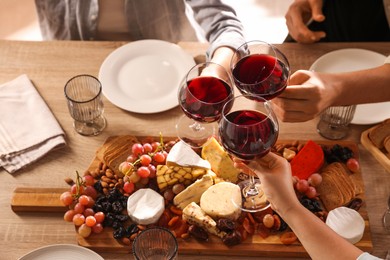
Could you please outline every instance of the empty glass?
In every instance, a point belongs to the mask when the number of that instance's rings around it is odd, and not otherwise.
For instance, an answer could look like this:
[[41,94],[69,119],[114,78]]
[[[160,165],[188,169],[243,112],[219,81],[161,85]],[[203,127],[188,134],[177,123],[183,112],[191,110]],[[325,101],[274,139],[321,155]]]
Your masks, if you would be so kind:
[[356,105],[349,106],[338,106],[330,107],[323,111],[320,117],[320,120],[317,126],[317,131],[324,137],[328,139],[335,140],[341,139],[348,135],[349,129],[349,125],[351,122],[355,113]]
[[149,259],[154,260],[171,260],[177,258],[178,246],[177,241],[174,235],[167,229],[160,227],[153,227],[145,230],[138,234],[133,242],[132,248],[135,259],[140,260],[145,260]]
[[89,75],[79,75],[70,79],[66,84],[64,90],[67,101],[68,108],[71,116],[74,120],[73,124],[75,129],[79,134],[88,136],[97,135],[106,127],[106,120],[103,115],[104,108],[101,95],[102,89],[101,83],[99,81],[96,77]]

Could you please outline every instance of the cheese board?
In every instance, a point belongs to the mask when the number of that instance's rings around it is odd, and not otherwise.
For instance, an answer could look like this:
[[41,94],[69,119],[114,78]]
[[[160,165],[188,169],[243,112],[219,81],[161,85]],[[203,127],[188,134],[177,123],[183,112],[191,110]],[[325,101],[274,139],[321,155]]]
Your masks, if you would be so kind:
[[[251,235],[241,243],[237,245],[230,247],[224,244],[219,237],[211,235],[207,241],[200,241],[194,238],[178,238],[179,248],[179,254],[214,255],[260,256],[279,257],[307,257],[308,255],[306,251],[301,244],[297,241],[289,245],[283,244],[280,239],[281,232],[271,232],[269,236],[264,238],[258,234]],[[61,188],[47,188],[19,187],[15,189],[11,203],[12,209],[16,212],[26,212],[30,211],[39,212],[64,212],[68,209],[60,203],[59,196],[67,189]],[[87,239],[75,232],[78,244],[98,252],[121,252],[126,253],[131,252],[131,246],[125,245],[119,240],[113,238],[113,229],[108,227],[104,229],[102,233],[96,234],[91,234]],[[355,245],[361,249],[368,252],[372,251],[372,244],[369,221],[367,212],[364,203],[358,211],[363,218],[365,223],[364,233],[362,239]],[[339,141],[337,144],[350,148],[358,160],[358,147],[355,143],[346,141]],[[102,164],[98,155],[101,148],[99,148],[95,156],[91,162],[87,170],[93,171]],[[331,146],[337,142],[329,141],[316,141],[320,145]],[[297,141],[292,140],[279,140],[277,144],[289,144]],[[362,182],[361,172],[356,172],[354,178]],[[364,201],[364,192],[358,196]],[[102,146],[103,148],[111,139],[110,137]],[[64,222],[64,225],[72,225],[74,224]],[[164,138],[164,140],[172,140],[172,138]],[[304,143],[307,141],[298,141],[299,143]]]

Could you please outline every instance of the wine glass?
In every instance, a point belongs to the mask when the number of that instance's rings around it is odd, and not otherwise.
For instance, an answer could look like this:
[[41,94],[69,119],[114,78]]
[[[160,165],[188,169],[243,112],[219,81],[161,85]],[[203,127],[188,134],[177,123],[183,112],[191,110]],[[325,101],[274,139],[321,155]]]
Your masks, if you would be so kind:
[[[278,136],[279,128],[277,119],[272,109],[271,102],[259,96],[255,97],[248,95],[240,95],[228,101],[222,111],[222,116],[219,125],[219,136],[222,146],[232,155],[246,162],[248,162],[256,157],[261,157],[267,154],[276,142]],[[241,205],[235,205],[244,211],[253,212],[264,210],[270,206],[261,188],[260,180],[250,174],[249,179],[238,183],[241,190],[242,200]]]
[[236,49],[231,61],[231,67],[234,83],[242,94],[251,94],[250,98],[255,98],[260,97],[269,100],[277,96],[286,88],[290,72],[290,65],[285,55],[277,48],[271,44],[258,40],[254,40],[245,43]]
[[184,114],[179,120],[176,126],[177,134],[179,138],[194,148],[202,147],[203,145],[210,137],[215,135],[217,126],[213,123],[219,120],[221,116],[222,109],[226,102],[234,96],[232,81],[230,74],[224,67],[216,63],[210,62],[207,62],[198,64],[191,68],[182,81],[179,89],[178,96],[179,104]]

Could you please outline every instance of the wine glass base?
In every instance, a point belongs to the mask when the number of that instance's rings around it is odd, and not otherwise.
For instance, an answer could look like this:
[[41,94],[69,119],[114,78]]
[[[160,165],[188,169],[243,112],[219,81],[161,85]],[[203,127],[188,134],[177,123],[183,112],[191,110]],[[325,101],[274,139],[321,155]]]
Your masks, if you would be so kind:
[[255,179],[255,188],[251,188],[251,181],[249,180],[245,180],[237,184],[240,188],[241,192],[241,205],[237,205],[237,204],[233,199],[233,204],[240,209],[245,212],[255,212],[262,211],[270,207],[271,205],[268,201],[264,193],[261,188],[260,181],[261,180]]
[[204,123],[198,122],[187,117],[187,116],[183,115],[179,120],[176,125],[177,136],[183,141],[193,148],[201,148],[216,132],[217,127],[216,123]]
[[94,136],[100,134],[106,126],[106,120],[103,115],[102,115],[92,120],[94,121],[86,122],[74,121],[73,125],[76,132],[82,135],[89,136]]

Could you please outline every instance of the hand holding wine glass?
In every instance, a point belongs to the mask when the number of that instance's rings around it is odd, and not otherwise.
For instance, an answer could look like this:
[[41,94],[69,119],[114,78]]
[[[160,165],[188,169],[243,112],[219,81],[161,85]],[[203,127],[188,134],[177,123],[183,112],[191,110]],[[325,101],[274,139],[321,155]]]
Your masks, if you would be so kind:
[[[253,98],[253,96],[241,95],[230,100],[226,103],[222,112],[222,117],[219,126],[219,133],[222,146],[233,156],[248,162],[256,157],[261,157],[267,154],[275,143],[277,139],[279,130],[277,119],[272,110],[270,102],[260,97]],[[254,178],[254,175],[250,175],[248,180],[243,181],[239,183],[242,193],[242,205],[236,205],[244,211],[255,212],[270,207],[262,191],[259,180]]]
[[235,84],[242,94],[251,94],[250,98],[254,98],[259,96],[265,99],[269,100],[280,94],[286,87],[290,72],[289,62],[283,53],[273,45],[262,41],[254,40],[243,44],[236,50],[232,58],[231,65],[232,73]]
[[219,120],[221,116],[222,109],[226,102],[233,97],[233,92],[232,81],[229,73],[219,64],[211,62],[206,62],[195,65],[187,74],[181,83],[178,94],[179,104],[185,115],[179,121],[176,126],[178,137],[190,145],[195,148],[201,147],[209,138],[215,134],[215,127],[213,123]]

